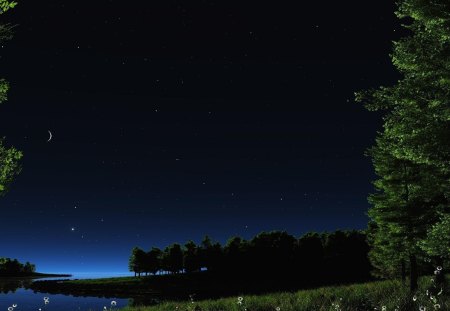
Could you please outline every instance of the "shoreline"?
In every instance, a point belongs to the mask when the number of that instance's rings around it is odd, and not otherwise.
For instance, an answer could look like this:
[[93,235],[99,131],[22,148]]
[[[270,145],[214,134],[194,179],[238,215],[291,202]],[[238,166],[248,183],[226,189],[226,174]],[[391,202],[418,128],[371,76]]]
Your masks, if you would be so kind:
[[71,277],[74,275],[70,274],[60,274],[42,273],[35,273],[31,274],[13,275],[0,275],[0,279],[21,279],[28,278],[26,279],[38,278],[57,277]]
[[[188,299],[190,294],[195,294],[197,298],[206,299],[228,297],[243,294],[253,294],[257,295],[270,292],[291,291],[314,288],[322,286],[331,286],[342,282],[320,282],[313,280],[290,278],[286,275],[275,278],[255,277],[241,278],[231,275],[200,272],[190,275],[166,275],[131,277],[123,277],[96,279],[50,280],[35,281],[28,287],[34,291],[68,295],[113,298],[140,298],[145,297],[166,300],[180,300]],[[353,280],[346,284],[365,282],[371,280]]]
[[[374,280],[366,282],[353,282],[345,284],[322,285],[312,287],[287,290],[282,288],[268,290],[261,287],[256,291],[248,291],[234,283],[229,283],[224,285],[234,286],[233,290],[224,291],[220,293],[216,291],[226,288],[219,286],[214,286],[209,282],[201,285],[197,282],[211,281],[211,277],[197,275],[197,280],[184,278],[177,284],[171,283],[175,280],[171,277],[159,279],[150,277],[132,278],[114,278],[101,282],[105,280],[72,280],[50,281],[38,281],[31,284],[30,288],[38,291],[45,289],[51,294],[60,293],[77,297],[86,295],[90,296],[110,298],[130,298],[130,304],[123,310],[132,311],[147,311],[188,310],[194,306],[199,310],[234,310],[239,296],[246,303],[260,307],[252,310],[277,310],[278,306],[289,304],[291,310],[297,310],[299,306],[303,306],[302,310],[317,310],[323,307],[330,308],[333,303],[346,304],[350,310],[371,310],[379,305],[387,303],[393,308],[394,304],[398,304],[398,300],[389,298],[380,300],[380,293],[387,298],[395,291],[394,297],[406,297],[408,310],[412,310],[413,301],[410,296],[409,288],[398,279],[388,280]],[[424,294],[430,285],[429,276],[425,275],[419,278],[420,289]],[[447,304],[448,300],[447,295],[441,295],[443,306]],[[188,285],[194,285],[194,288],[183,288]],[[113,288],[116,292],[107,292]],[[450,280],[450,274],[445,277]],[[225,281],[225,278],[218,281]],[[427,297],[426,302],[430,303]]]

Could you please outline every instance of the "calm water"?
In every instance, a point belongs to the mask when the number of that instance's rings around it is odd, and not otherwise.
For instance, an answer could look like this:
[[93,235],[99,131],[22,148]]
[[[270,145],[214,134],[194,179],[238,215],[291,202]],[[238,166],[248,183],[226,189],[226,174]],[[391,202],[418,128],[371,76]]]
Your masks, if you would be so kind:
[[[31,290],[24,289],[24,285],[31,280],[3,279],[0,282],[0,311],[7,311],[10,306],[17,304],[13,311],[37,311],[40,309],[43,311],[75,311],[80,310],[84,311],[93,310],[103,311],[104,305],[110,310],[113,299],[117,304],[112,310],[124,307],[128,304],[129,300],[125,299],[86,297],[77,297],[62,295],[55,295],[43,293],[35,293]],[[126,275],[85,274],[76,274],[71,278],[84,279],[106,277],[111,277],[124,276]],[[49,304],[44,303],[44,297],[49,297]]]

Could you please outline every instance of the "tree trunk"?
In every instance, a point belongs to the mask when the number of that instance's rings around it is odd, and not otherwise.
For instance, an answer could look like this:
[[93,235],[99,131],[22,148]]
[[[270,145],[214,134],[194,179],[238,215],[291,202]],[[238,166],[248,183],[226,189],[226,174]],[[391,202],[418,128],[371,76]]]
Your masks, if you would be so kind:
[[406,264],[404,259],[401,259],[401,276],[402,284],[405,284],[406,282]]
[[417,264],[416,257],[415,255],[411,255],[409,256],[410,264],[410,290],[411,292],[415,292],[417,290],[418,286],[418,277]]

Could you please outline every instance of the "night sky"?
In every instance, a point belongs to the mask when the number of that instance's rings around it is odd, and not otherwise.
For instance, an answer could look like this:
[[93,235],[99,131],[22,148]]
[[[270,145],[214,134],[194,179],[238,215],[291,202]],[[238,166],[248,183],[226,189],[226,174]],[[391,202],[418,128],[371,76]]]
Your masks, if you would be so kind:
[[[330,231],[338,229],[364,229],[367,223],[367,195],[372,191],[373,167],[363,152],[373,144],[376,132],[381,127],[381,115],[367,111],[354,100],[354,91],[395,83],[399,78],[390,61],[392,42],[405,34],[394,14],[394,1],[320,1],[314,2],[234,1],[185,1],[51,0],[47,1],[21,1],[16,8],[0,18],[16,25],[15,38],[0,49],[0,75],[11,82],[10,100],[0,106],[0,136],[6,136],[6,143],[24,151],[23,170],[5,197],[0,198],[0,255],[34,262],[41,272],[125,272],[131,248],[137,245],[147,250],[152,246],[163,247],[174,242],[184,243],[191,238],[198,243],[205,234],[222,243],[235,234],[248,239],[264,230],[285,230],[297,236],[309,231]],[[48,130],[54,135],[50,143]]]

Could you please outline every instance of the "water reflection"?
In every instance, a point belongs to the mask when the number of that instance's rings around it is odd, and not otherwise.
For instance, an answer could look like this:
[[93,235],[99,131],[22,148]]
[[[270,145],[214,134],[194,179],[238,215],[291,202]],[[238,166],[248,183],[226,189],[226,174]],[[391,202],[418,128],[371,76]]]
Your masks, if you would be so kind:
[[14,293],[20,288],[25,287],[23,288],[28,288],[32,281],[31,279],[11,278],[0,278],[0,294],[3,294]]
[[[110,309],[112,301],[116,301],[117,305],[113,309],[123,308],[129,304],[129,299],[111,298],[85,297],[75,297],[70,295],[54,294],[35,292],[29,289],[31,283],[36,280],[28,278],[0,278],[0,310],[6,310],[11,306],[17,304],[17,311],[35,311],[39,309],[49,311],[53,310],[58,311],[89,310],[97,310],[102,311],[106,305]],[[45,302],[45,297],[49,297],[47,305]]]

